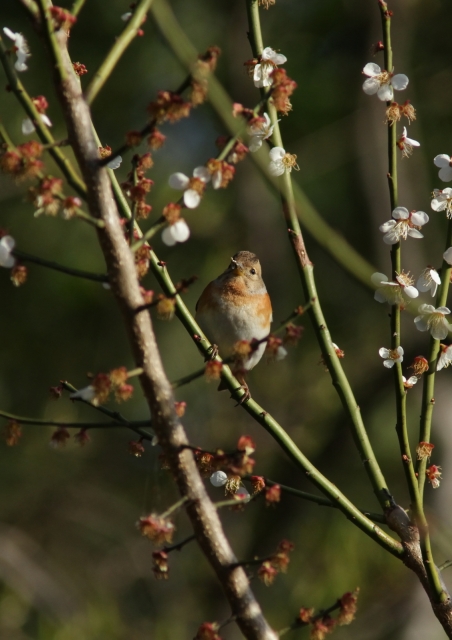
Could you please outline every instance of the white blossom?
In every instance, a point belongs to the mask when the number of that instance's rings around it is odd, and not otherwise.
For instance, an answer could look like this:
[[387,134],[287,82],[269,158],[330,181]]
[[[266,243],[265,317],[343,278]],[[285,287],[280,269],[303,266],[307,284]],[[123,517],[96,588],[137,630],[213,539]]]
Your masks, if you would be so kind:
[[269,138],[273,133],[274,125],[271,124],[271,120],[267,113],[263,113],[264,122],[259,121],[253,124],[249,127],[248,131],[250,138],[249,145],[249,150],[252,152],[256,152],[262,145],[263,141]]
[[79,399],[88,402],[92,402],[95,398],[96,392],[95,394],[95,389],[93,385],[89,385],[84,387],[71,394],[70,393],[70,398],[76,400],[74,399]]
[[408,137],[407,134],[407,130],[404,126],[402,135],[397,141],[397,145],[402,152],[403,157],[409,157],[412,153],[414,147],[419,147],[420,143],[417,141]]
[[371,277],[371,281],[377,288],[374,295],[374,299],[381,303],[387,302],[391,305],[404,305],[412,299],[417,298],[419,294],[418,290],[413,285],[413,279],[407,274],[403,272],[396,276],[396,281],[389,281],[387,275],[376,272]]
[[[29,135],[35,131],[35,126],[30,118],[25,118],[22,122],[21,130],[23,135]],[[52,123],[46,114],[38,114],[41,120],[46,126],[51,127]]]
[[402,376],[403,384],[404,382],[404,387],[407,389],[412,388],[418,381],[418,380],[417,376],[411,376],[410,378],[406,379],[405,376]]
[[255,65],[253,77],[254,85],[259,88],[267,87],[271,86],[272,82],[270,75],[274,68],[285,63],[288,59],[282,54],[276,53],[272,48],[266,47],[263,51],[261,57],[261,62]]
[[28,45],[26,40],[23,35],[17,32],[13,32],[8,28],[4,26],[3,31],[7,37],[14,41],[14,47],[17,58],[14,66],[17,71],[22,72],[27,70],[26,60],[30,55]]
[[404,207],[396,207],[392,213],[393,219],[386,222],[378,228],[384,233],[383,240],[386,244],[392,245],[397,243],[402,239],[406,240],[408,236],[415,238],[423,238],[423,234],[417,228],[421,227],[429,221],[428,215],[424,211],[410,212]]
[[445,262],[446,262],[450,265],[452,265],[452,247],[449,247],[443,254],[443,258]]
[[270,175],[277,176],[283,175],[286,171],[289,173],[293,170],[291,169],[300,170],[296,162],[296,155],[287,153],[282,147],[273,147],[269,153],[271,162],[268,167]]
[[452,345],[447,346],[443,344],[440,344],[440,349],[441,349],[437,364],[436,370],[439,371],[444,368],[449,367],[452,363]]
[[177,243],[181,243],[186,241],[190,235],[190,230],[185,220],[181,218],[174,223],[175,224],[170,225],[163,230],[162,235],[162,240],[166,246],[173,246]]
[[441,180],[445,182],[448,182],[452,180],[452,168],[451,159],[449,155],[445,154],[438,154],[434,159],[434,164],[440,168],[438,175]]
[[392,368],[395,363],[400,363],[403,361],[404,349],[400,346],[393,350],[391,350],[383,347],[379,349],[379,355],[384,359],[383,364],[386,368]]
[[220,487],[225,485],[227,481],[228,477],[226,473],[223,471],[216,471],[210,476],[210,480],[211,484],[215,487]]
[[276,351],[275,358],[276,361],[280,361],[284,359],[287,355],[288,353],[286,349],[281,344],[277,349]]
[[416,317],[414,321],[417,329],[421,331],[430,331],[431,336],[435,339],[441,340],[447,337],[448,333],[452,328],[445,316],[451,313],[447,307],[439,307],[436,309],[431,305],[423,304],[419,306],[418,311],[420,315]]
[[442,190],[436,189],[433,190],[433,198],[431,202],[431,208],[435,211],[446,211],[447,218],[452,218],[452,188],[446,188]]
[[234,495],[234,497],[239,499],[242,501],[248,501],[251,497],[249,492],[246,488],[242,486],[237,491]]
[[[211,176],[207,168],[203,166],[201,166],[194,169],[192,179],[180,172],[173,173],[169,178],[169,186],[174,189],[183,190],[184,194],[183,198],[185,206],[192,209],[197,207],[200,203],[201,199],[201,194],[204,187],[203,185],[209,182],[211,178]],[[196,189],[199,184],[203,188],[199,190]]]
[[15,246],[15,241],[13,237],[8,235],[4,235],[0,240],[0,267],[11,268],[15,265],[16,260],[12,254],[12,252]]
[[439,275],[435,268],[427,267],[421,274],[416,284],[416,288],[422,293],[430,291],[433,298],[436,294],[437,288],[441,283],[441,280]]
[[118,155],[119,156],[114,157],[110,162],[106,164],[106,167],[110,169],[115,170],[120,167],[120,166],[122,162],[122,156]]
[[375,63],[367,63],[362,72],[369,77],[363,84],[363,91],[370,96],[376,93],[379,99],[387,102],[393,100],[393,90],[404,90],[408,86],[409,80],[405,74],[393,74],[383,70]]
[[132,16],[132,12],[127,12],[121,15],[121,20],[125,22],[129,21]]

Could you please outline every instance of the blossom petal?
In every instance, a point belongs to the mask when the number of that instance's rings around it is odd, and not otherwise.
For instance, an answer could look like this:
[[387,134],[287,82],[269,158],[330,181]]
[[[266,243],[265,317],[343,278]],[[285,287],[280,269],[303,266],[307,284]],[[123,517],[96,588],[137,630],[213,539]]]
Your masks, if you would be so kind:
[[285,150],[281,147],[276,146],[271,149],[269,153],[270,159],[273,161],[281,160],[285,155],[286,154]]
[[391,368],[393,367],[395,363],[394,360],[390,359],[383,361],[383,365],[387,368]]
[[446,262],[450,265],[452,265],[452,247],[449,247],[443,254],[443,258],[445,262]]
[[438,198],[434,198],[431,202],[431,208],[435,211],[442,211],[446,209],[447,207],[447,199],[443,199],[441,200]]
[[51,127],[52,125],[52,123],[49,118],[46,114],[41,114],[40,117],[42,121],[46,126]]
[[391,82],[392,85],[394,89],[400,91],[406,89],[409,83],[409,78],[404,74],[397,74],[392,77]]
[[187,189],[184,193],[183,199],[186,207],[192,209],[196,208],[200,204],[201,198],[199,193],[193,189]]
[[16,40],[16,36],[19,35],[8,28],[4,26],[3,31],[7,37],[14,41]]
[[421,314],[430,314],[436,312],[435,307],[431,306],[433,305],[425,304],[421,304],[418,308],[418,312]]
[[434,163],[437,167],[441,168],[449,166],[450,160],[451,160],[450,156],[449,156],[445,154],[438,154],[434,159]]
[[381,225],[379,228],[379,229],[381,232],[386,233],[392,229],[393,229],[396,224],[397,224],[395,220],[389,220]]
[[268,170],[270,174],[271,175],[276,177],[277,176],[283,175],[285,171],[285,168],[282,162],[271,162],[269,165]]
[[408,219],[410,214],[407,208],[399,206],[394,209],[392,213],[393,218],[398,219]]
[[368,95],[374,95],[379,90],[380,86],[380,85],[379,81],[373,78],[369,78],[367,79],[366,79],[362,86],[364,92]]
[[193,176],[202,180],[203,182],[207,183],[211,180],[211,175],[207,168],[204,166],[199,166],[195,168],[193,172]]
[[441,283],[441,279],[436,269],[431,269],[430,271],[430,275],[433,281],[438,285],[442,284]]
[[227,474],[223,471],[220,470],[213,473],[210,477],[210,481],[213,486],[218,487],[224,486],[225,483],[226,485],[227,479]]
[[426,331],[428,330],[428,326],[426,321],[423,316],[419,316],[414,319],[414,320],[416,327],[419,331]]
[[171,226],[172,235],[175,240],[180,243],[187,241],[190,235],[190,229],[185,220],[180,218],[176,223]]
[[381,289],[380,289],[376,291],[375,290],[374,299],[380,303],[384,303],[387,302],[387,298],[386,297]]
[[422,233],[419,230],[411,228],[409,229],[408,229],[407,233],[410,237],[417,238],[419,239],[424,237]]
[[189,183],[189,178],[184,174],[180,172],[177,172],[172,174],[169,178],[168,183],[171,188],[179,190],[183,190],[186,189]]
[[448,182],[452,180],[452,167],[448,166],[440,169],[438,175],[441,180],[445,182]]
[[379,89],[377,93],[378,98],[382,101],[386,101],[387,102],[392,100],[393,98],[393,89],[391,84],[382,84]]
[[441,313],[445,315],[447,315],[451,313],[450,309],[444,306],[443,306],[436,308],[436,312]]
[[431,334],[434,339],[441,340],[445,339],[447,336],[451,327],[447,321],[432,325],[431,328]]
[[220,171],[215,171],[212,176],[212,185],[215,190],[220,188],[222,183],[222,172]]
[[29,135],[35,131],[35,127],[31,119],[30,118],[26,118],[22,121],[21,130],[23,135]]
[[403,292],[409,297],[413,299],[417,298],[419,295],[419,293],[417,289],[413,286],[405,286]]
[[383,358],[388,358],[390,354],[390,350],[382,347],[382,348],[379,349],[379,355]]
[[174,246],[177,242],[172,233],[171,227],[166,227],[162,232],[162,236],[161,236],[163,243],[167,246]]
[[116,156],[116,157],[112,159],[109,163],[107,163],[106,167],[112,170],[119,168],[122,162],[122,157],[120,156]]
[[388,281],[388,277],[384,274],[377,272],[375,272],[371,277],[371,282],[376,286],[380,285],[382,282],[386,282]]
[[411,215],[411,222],[417,226],[422,226],[429,222],[429,217],[425,212],[421,211],[417,211]]
[[381,73],[381,69],[380,66],[375,63],[371,62],[367,63],[363,69],[363,73],[366,75],[371,77],[379,75]]

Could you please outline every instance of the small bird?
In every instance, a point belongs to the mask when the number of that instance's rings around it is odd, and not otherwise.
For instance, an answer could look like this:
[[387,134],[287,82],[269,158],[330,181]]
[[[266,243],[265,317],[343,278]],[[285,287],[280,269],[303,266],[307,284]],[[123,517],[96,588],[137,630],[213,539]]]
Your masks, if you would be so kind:
[[[272,318],[271,301],[262,277],[261,265],[256,255],[248,251],[240,251],[233,256],[227,269],[217,278],[208,284],[201,295],[196,306],[196,320],[207,337],[214,344],[214,353],[219,353],[224,359],[232,356],[237,342],[242,341],[261,340],[269,335]],[[231,367],[245,392],[241,402],[250,398],[250,393],[244,377],[244,372],[252,369],[261,359],[266,347],[265,340]]]

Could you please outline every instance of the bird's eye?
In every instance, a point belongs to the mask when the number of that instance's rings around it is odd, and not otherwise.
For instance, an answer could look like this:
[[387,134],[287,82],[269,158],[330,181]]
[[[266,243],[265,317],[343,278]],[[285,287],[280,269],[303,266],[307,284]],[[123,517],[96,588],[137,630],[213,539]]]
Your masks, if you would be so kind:
[[250,271],[251,274],[254,275],[256,274],[256,271],[253,267]]

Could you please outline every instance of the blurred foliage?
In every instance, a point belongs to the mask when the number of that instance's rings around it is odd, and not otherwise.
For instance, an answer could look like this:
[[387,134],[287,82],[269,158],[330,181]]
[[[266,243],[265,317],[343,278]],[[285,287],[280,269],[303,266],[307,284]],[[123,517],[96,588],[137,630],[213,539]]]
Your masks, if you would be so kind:
[[[91,442],[83,450],[72,441],[61,451],[47,447],[52,429],[29,426],[17,448],[1,447],[0,484],[0,636],[5,640],[146,639],[192,638],[201,621],[227,619],[228,607],[220,587],[195,543],[170,556],[170,580],[157,582],[152,575],[151,545],[140,537],[133,523],[151,510],[162,511],[178,498],[170,477],[159,468],[158,449],[147,446],[142,459],[129,456],[126,444],[135,436],[121,429],[91,431]],[[389,254],[377,226],[390,217],[386,178],[384,104],[363,94],[361,68],[373,58],[372,44],[381,39],[377,2],[277,0],[276,6],[261,14],[265,45],[281,50],[288,58],[286,70],[298,83],[291,114],[280,123],[287,150],[297,154],[301,171],[294,176],[329,223],[382,272],[390,273]],[[239,558],[267,555],[283,537],[296,543],[289,572],[268,589],[255,579],[252,584],[270,624],[277,629],[289,624],[301,606],[328,607],[344,592],[361,586],[360,610],[354,625],[335,631],[337,638],[433,640],[444,637],[413,574],[385,553],[334,509],[325,509],[284,494],[280,506],[266,509],[259,500],[243,512],[222,512],[224,527]],[[122,321],[111,294],[99,285],[29,265],[29,283],[18,289],[11,286],[6,269],[0,273],[1,309],[0,407],[18,414],[62,420],[93,420],[98,414],[65,398],[50,401],[47,389],[63,378],[80,387],[86,384],[86,374],[133,363]],[[206,283],[222,272],[232,254],[245,248],[259,255],[274,308],[275,325],[304,301],[276,194],[269,190],[250,160],[244,161],[227,192],[209,191],[200,208],[187,215],[193,233],[188,243],[169,249],[156,237],[153,245],[175,280],[195,274],[200,278],[184,297],[191,310]],[[253,397],[278,419],[305,453],[357,504],[376,511],[378,507],[351,439],[337,395],[325,370],[307,317],[303,339],[282,363],[261,364],[248,376]],[[394,0],[393,40],[396,70],[410,76],[408,94],[419,114],[409,133],[421,142],[421,150],[400,163],[400,205],[430,211],[430,191],[439,184],[431,157],[450,151],[452,75],[449,29],[452,5],[445,0]],[[346,352],[345,365],[389,485],[399,504],[409,504],[394,428],[395,418],[390,375],[381,365],[377,348],[389,345],[388,307],[374,303],[371,292],[356,284],[307,237],[307,243],[333,339]],[[147,105],[160,89],[175,89],[186,76],[149,17],[142,37],[133,42],[93,106],[93,118],[103,144],[121,145],[126,131],[144,126]],[[257,443],[256,472],[310,492],[310,484],[249,416],[201,378],[176,393],[189,406],[183,420],[192,443],[207,448],[233,449],[240,434],[250,434]],[[25,186],[0,175],[0,225],[15,236],[19,249],[78,268],[102,273],[104,265],[93,229],[81,222],[33,216],[33,207],[24,198]],[[242,64],[250,57],[244,1],[176,0],[171,6],[200,53],[214,43],[224,51],[216,73],[234,100],[253,107],[259,97]],[[225,133],[208,104],[198,107],[189,119],[163,128],[168,144],[154,155],[152,204],[155,217],[173,196],[167,182],[170,172],[190,172],[216,153],[215,138]],[[123,26],[120,17],[128,8],[125,0],[87,0],[69,40],[72,59],[86,64],[89,74],[81,79],[85,87]],[[20,76],[31,95],[46,95],[56,140],[66,136],[43,46],[18,3],[0,3],[0,25],[25,34],[31,47],[30,70]],[[174,380],[201,367],[199,355],[180,324],[154,321],[168,376]],[[434,497],[429,486],[426,497],[438,564],[452,555],[452,545],[446,505],[452,486],[446,467],[444,484]],[[416,275],[429,263],[440,265],[446,219],[433,213],[424,242],[408,241],[403,259]],[[449,371],[440,377],[442,408],[435,410],[435,464],[451,449]],[[14,141],[20,144],[22,114],[13,94],[1,91],[1,117]],[[412,315],[403,317],[405,363],[426,350],[427,338],[413,329]],[[147,408],[137,388],[134,398],[120,409],[131,419],[147,419]],[[410,433],[415,447],[421,388],[414,388],[409,395]],[[184,514],[176,518],[178,540],[191,532]],[[241,636],[232,624],[221,633],[229,640]],[[126,158],[117,175],[123,180],[129,168]],[[143,285],[159,290],[150,273]],[[217,500],[222,492],[208,488]],[[59,173],[49,159],[49,171]]]

